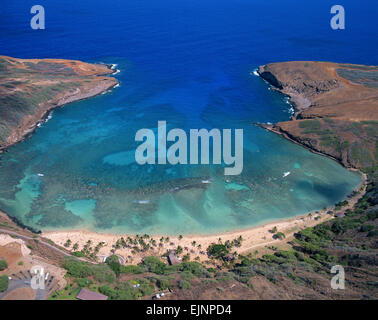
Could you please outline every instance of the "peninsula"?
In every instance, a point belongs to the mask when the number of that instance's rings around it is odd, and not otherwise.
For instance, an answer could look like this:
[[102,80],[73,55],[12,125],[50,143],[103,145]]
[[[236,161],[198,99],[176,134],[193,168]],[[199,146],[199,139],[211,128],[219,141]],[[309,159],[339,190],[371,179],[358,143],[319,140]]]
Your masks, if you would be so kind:
[[90,64],[79,61],[58,59],[18,59],[0,55],[0,151],[20,141],[27,135],[33,131],[52,109],[76,101],[94,96],[104,92],[119,84],[115,78],[104,76],[116,72],[111,66],[100,64]]
[[292,62],[274,63],[259,67],[258,74],[276,89],[288,97],[295,110],[292,120],[275,124],[261,125],[266,129],[283,135],[289,139],[313,150],[329,156],[341,162],[345,167],[364,168],[373,166],[376,162],[378,155],[377,137],[378,133],[378,66],[370,66],[324,62],[300,61]]

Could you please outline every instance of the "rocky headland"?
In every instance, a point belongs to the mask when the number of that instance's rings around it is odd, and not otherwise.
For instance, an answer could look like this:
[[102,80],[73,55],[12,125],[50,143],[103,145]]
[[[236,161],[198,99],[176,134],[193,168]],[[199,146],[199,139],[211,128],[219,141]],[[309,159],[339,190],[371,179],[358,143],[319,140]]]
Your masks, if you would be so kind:
[[102,64],[91,64],[78,61],[58,59],[18,59],[0,55],[0,151],[20,141],[27,135],[33,131],[52,109],[76,101],[88,98],[104,92],[117,85],[118,81],[114,78],[106,76],[116,71],[110,66]]
[[369,168],[375,165],[378,155],[378,67],[352,64],[343,64],[326,62],[296,61],[292,62],[274,63],[259,67],[258,74],[278,91],[289,97],[289,101],[293,105],[295,112],[291,121],[279,122],[273,125],[265,124],[260,126],[279,134],[314,151],[330,156],[349,168]]

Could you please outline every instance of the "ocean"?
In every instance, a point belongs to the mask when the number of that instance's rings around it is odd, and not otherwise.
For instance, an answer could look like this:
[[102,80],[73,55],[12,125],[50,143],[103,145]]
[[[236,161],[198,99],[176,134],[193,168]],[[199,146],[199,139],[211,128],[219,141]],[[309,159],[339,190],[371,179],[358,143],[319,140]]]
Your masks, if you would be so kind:
[[[346,197],[362,180],[358,173],[348,171],[332,160],[313,153],[274,134],[252,125],[253,122],[276,122],[291,119],[292,109],[283,96],[271,90],[267,84],[253,73],[259,65],[292,60],[330,61],[378,65],[378,46],[375,20],[378,9],[374,1],[342,1],[346,11],[346,29],[335,31],[330,26],[332,1],[188,0],[117,0],[101,1],[93,0],[39,1],[46,11],[46,30],[30,29],[30,9],[36,2],[19,0],[0,4],[0,54],[21,58],[62,58],[116,64],[120,86],[108,93],[55,110],[50,119],[34,132],[30,138],[10,148],[0,159],[0,209],[31,226],[45,230],[86,228],[90,230],[118,233],[181,234],[206,234],[236,230],[329,207]],[[166,121],[168,128],[196,129],[227,128],[244,130],[244,169],[240,176],[224,176],[222,165],[138,165],[134,158],[136,143],[134,139],[136,131],[145,127],[156,131],[158,120]]]

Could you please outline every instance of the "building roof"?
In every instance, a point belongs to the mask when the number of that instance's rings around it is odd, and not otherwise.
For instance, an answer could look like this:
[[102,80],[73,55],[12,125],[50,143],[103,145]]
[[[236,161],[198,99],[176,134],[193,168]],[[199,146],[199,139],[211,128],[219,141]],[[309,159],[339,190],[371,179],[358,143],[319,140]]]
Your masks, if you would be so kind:
[[168,254],[168,260],[169,264],[174,265],[179,264],[180,262],[177,257],[175,252],[174,251],[170,251]]
[[108,298],[108,297],[102,294],[83,288],[82,288],[80,292],[77,296],[76,298],[80,300],[107,300]]

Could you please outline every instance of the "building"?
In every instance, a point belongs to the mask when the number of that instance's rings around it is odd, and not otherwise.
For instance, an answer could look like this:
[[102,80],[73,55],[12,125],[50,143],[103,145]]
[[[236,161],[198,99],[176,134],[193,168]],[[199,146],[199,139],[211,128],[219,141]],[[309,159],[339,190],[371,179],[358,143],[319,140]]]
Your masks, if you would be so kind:
[[108,298],[108,297],[102,294],[83,288],[82,288],[76,298],[80,300],[107,300]]
[[180,262],[175,252],[176,251],[169,251],[167,256],[168,262],[171,265],[176,265],[180,263]]

